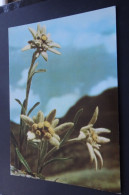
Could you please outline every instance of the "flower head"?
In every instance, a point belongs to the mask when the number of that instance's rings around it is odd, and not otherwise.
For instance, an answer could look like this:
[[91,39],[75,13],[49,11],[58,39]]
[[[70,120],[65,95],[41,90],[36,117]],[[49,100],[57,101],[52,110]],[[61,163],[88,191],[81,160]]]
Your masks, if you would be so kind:
[[74,139],[69,140],[72,141],[76,140],[75,141],[77,140],[81,140],[85,141],[88,148],[89,153],[90,155],[91,161],[95,163],[95,167],[97,171],[98,166],[98,162],[97,159],[99,159],[101,167],[103,166],[103,159],[101,154],[99,150],[101,145],[102,144],[110,142],[110,139],[100,136],[101,133],[110,133],[110,130],[103,128],[94,128],[93,126],[97,119],[98,115],[98,107],[96,107],[95,111],[92,118],[87,126],[85,126],[80,129],[80,133],[78,137]]
[[39,111],[37,115],[38,116],[34,116],[33,119],[25,115],[21,115],[21,119],[29,126],[29,130],[27,133],[27,138],[28,142],[30,140],[34,142],[41,142],[41,140],[45,139],[49,141],[50,144],[59,148],[60,143],[60,139],[59,135],[60,135],[62,131],[70,129],[74,124],[70,122],[66,123],[64,123],[58,126],[59,120],[60,119],[55,119],[56,111],[55,109],[49,113],[47,117],[44,117],[44,115],[42,111]]
[[37,31],[33,30],[35,29],[29,28],[29,30],[31,33],[33,37],[33,40],[28,41],[29,44],[25,46],[22,50],[23,51],[25,51],[31,49],[36,49],[37,53],[37,57],[38,56],[41,54],[43,58],[44,58],[47,62],[48,58],[47,50],[59,55],[60,54],[61,54],[60,52],[53,48],[60,48],[60,45],[54,42],[50,39],[50,34],[48,33],[47,35],[46,31],[46,27],[45,26],[41,27],[39,23],[37,26]]

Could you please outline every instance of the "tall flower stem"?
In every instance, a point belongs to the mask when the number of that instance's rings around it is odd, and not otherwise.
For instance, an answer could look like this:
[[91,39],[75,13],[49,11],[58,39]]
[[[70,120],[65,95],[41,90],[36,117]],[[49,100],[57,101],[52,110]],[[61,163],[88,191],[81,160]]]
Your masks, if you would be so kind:
[[28,72],[27,86],[26,89],[26,96],[24,105],[25,113],[27,112],[28,101],[30,89],[32,78],[32,76],[30,79],[30,74],[34,64],[37,58],[37,51],[35,52],[34,53],[32,57],[32,60],[31,65]]
[[[28,101],[30,89],[32,80],[32,77],[30,77],[30,74],[32,70],[34,64],[37,58],[37,52],[36,50],[33,54],[31,63],[28,73],[27,83],[26,90],[26,96],[25,100],[23,104],[23,107],[21,111],[21,114],[25,114],[27,113]],[[25,138],[26,125],[25,124],[21,119],[20,122],[20,126],[19,141],[19,150],[22,154],[22,149],[23,141],[25,141],[24,147],[25,146],[26,148],[26,142],[27,140]],[[19,170],[21,167],[21,163],[19,163]]]

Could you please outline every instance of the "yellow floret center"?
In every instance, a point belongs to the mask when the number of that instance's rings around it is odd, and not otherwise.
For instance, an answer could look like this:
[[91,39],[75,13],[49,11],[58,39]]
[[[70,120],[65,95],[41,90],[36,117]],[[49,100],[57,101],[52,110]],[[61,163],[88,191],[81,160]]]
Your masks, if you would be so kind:
[[42,35],[42,37],[41,37],[43,41],[46,41],[47,40],[47,36],[46,35]]
[[43,121],[45,122],[39,122],[38,124],[34,123],[32,126],[32,132],[34,132],[38,138],[43,138],[43,137],[47,139],[49,139],[55,134],[54,130],[51,125],[48,121]]
[[91,129],[90,131],[92,140],[95,142],[97,142],[98,135],[94,132],[95,131]]

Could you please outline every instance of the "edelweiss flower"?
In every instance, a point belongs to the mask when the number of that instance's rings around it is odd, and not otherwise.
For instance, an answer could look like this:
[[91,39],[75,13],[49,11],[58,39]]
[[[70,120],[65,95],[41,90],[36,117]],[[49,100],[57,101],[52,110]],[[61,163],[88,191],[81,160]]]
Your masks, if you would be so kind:
[[50,34],[48,33],[47,35],[46,31],[46,27],[45,26],[41,27],[39,23],[37,26],[37,31],[33,30],[35,29],[29,28],[29,30],[31,33],[33,37],[33,40],[28,41],[29,44],[25,46],[22,50],[23,51],[25,51],[31,49],[37,49],[37,57],[41,54],[43,58],[44,58],[47,62],[48,58],[47,50],[59,55],[60,54],[61,54],[60,52],[55,49],[54,50],[54,46],[56,48],[60,48],[60,45],[54,42],[50,39]]
[[74,139],[68,140],[71,141],[82,140],[86,141],[86,145],[87,145],[90,156],[92,163],[94,160],[95,164],[95,167],[97,171],[98,165],[97,157],[100,161],[101,168],[103,165],[103,159],[99,150],[101,145],[99,144],[102,144],[110,142],[110,139],[100,136],[98,136],[102,133],[110,133],[110,130],[103,128],[94,128],[93,126],[95,123],[97,119],[98,115],[98,107],[96,107],[95,111],[92,118],[87,126],[85,126],[80,129],[80,133],[78,137]]
[[61,124],[62,125],[57,126],[59,122],[59,119],[55,119],[56,111],[55,109],[51,111],[45,119],[43,112],[41,111],[38,112],[37,116],[34,116],[33,119],[25,115],[21,115],[21,119],[28,125],[30,129],[27,133],[27,138],[28,142],[30,140],[34,142],[41,142],[42,139],[44,139],[48,140],[50,144],[59,148],[60,142],[60,138],[58,134],[62,134],[60,133],[65,130],[69,130],[74,124],[70,122]]

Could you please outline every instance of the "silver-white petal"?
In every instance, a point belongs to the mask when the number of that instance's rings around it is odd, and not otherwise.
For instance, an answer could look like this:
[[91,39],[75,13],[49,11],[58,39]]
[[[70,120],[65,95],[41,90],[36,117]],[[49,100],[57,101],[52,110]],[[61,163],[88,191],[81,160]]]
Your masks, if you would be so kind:
[[54,129],[55,133],[56,133],[60,135],[61,134],[65,132],[63,131],[67,131],[74,126],[74,123],[70,122],[65,122],[67,123],[64,123],[58,126]]
[[60,137],[56,134],[53,134],[53,138],[54,137],[59,141],[60,141]]
[[40,34],[46,34],[46,26],[44,26],[42,27],[40,32],[42,33]]
[[103,165],[103,159],[100,152],[96,149],[94,149],[95,154],[96,154],[100,161],[101,167],[102,169]]
[[29,117],[25,115],[22,115],[20,116],[23,121],[28,125],[31,126],[34,124],[34,121]]
[[51,111],[46,118],[46,119],[51,125],[52,122],[55,118],[56,113],[56,109],[55,109]]
[[62,47],[58,44],[54,42],[53,42],[48,45],[51,47],[61,48]]
[[52,121],[52,127],[54,128],[58,125],[59,121],[59,119],[56,119]]
[[31,45],[29,44],[27,45],[23,48],[22,47],[22,51],[30,50],[31,49]]
[[37,123],[43,122],[44,120],[44,115],[42,111],[39,111],[37,114],[37,118],[36,116],[37,120]]
[[41,30],[40,32],[41,28],[39,23],[37,26],[37,33],[40,34]]
[[43,58],[47,61],[48,61],[48,54],[46,52],[42,52],[41,54]]
[[60,55],[61,53],[58,51],[52,48],[49,48],[48,46],[48,50],[56,54]]
[[94,125],[97,120],[98,116],[99,110],[98,106],[97,106],[90,121],[89,120],[89,124],[93,124]]
[[27,133],[27,138],[28,142],[30,140],[32,140],[36,138],[36,136],[33,132],[29,131]]
[[88,131],[86,130],[88,130],[94,125],[90,124],[88,125],[83,127],[79,130],[85,133]]
[[96,172],[98,168],[98,164],[97,159],[94,153],[94,157],[95,167]]
[[49,140],[49,143],[54,146],[58,148],[59,148],[60,143],[55,137],[51,137]]
[[29,27],[30,28],[28,28],[32,35],[35,40],[36,36],[37,32],[33,29]]
[[93,161],[95,157],[93,156],[95,156],[93,148],[91,144],[87,142],[86,145],[87,145],[90,156],[91,161],[93,162]]
[[94,129],[95,133],[99,134],[98,135],[102,133],[108,133],[112,132],[108,129],[104,128],[98,128]]
[[80,133],[78,137],[78,140],[82,140],[86,138],[86,136],[84,132],[80,131]]
[[98,136],[97,140],[98,141],[96,142],[101,144],[110,142],[110,139],[108,138],[103,137],[99,136]]

